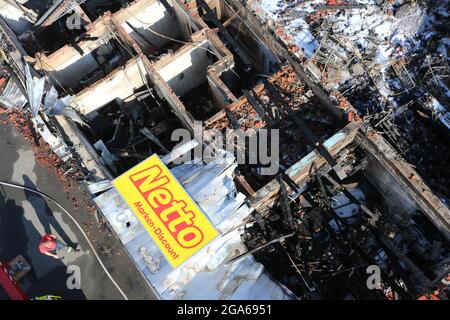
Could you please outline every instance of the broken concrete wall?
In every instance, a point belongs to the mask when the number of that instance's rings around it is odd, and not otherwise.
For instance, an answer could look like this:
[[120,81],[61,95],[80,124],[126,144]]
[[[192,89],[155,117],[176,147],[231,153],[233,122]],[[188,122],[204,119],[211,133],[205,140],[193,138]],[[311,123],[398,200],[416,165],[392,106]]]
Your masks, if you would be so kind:
[[[366,148],[377,162],[384,167],[384,171],[395,178],[397,184],[407,192],[411,198],[413,198],[417,205],[428,218],[442,233],[448,240],[450,237],[450,210],[444,204],[432,191],[424,182],[418,173],[402,158],[398,154],[386,141],[380,134],[372,134],[365,138],[362,134],[358,134],[357,141]],[[393,194],[400,194],[400,198],[404,196],[397,192]],[[406,202],[406,207],[410,205],[410,202]],[[378,186],[381,187],[382,183]],[[385,190],[387,193],[389,190]]]
[[169,59],[160,60],[155,66],[156,70],[169,85],[178,96],[182,96],[199,85],[206,81],[207,67],[213,63],[207,50],[209,47],[209,43],[205,38],[201,43],[194,45],[188,45],[177,52],[174,56]]
[[[102,47],[108,51],[108,42],[112,37],[112,28],[107,25],[110,23],[110,17],[105,17],[91,24],[90,29],[85,35],[90,38],[98,38],[95,40],[88,40],[80,41],[77,48],[71,45],[67,45],[48,56],[39,53],[35,56],[37,61],[35,66],[36,70],[44,70],[50,74],[52,78],[61,84],[70,88],[74,88],[82,78],[94,71],[100,66],[101,61],[97,60],[93,55],[94,51]],[[79,54],[81,49],[84,55]]]
[[369,163],[364,173],[374,186],[383,196],[386,202],[391,208],[395,208],[397,213],[405,217],[419,208],[417,204],[404,188],[398,183],[394,176],[390,173],[377,161],[370,157]]
[[[216,112],[233,102],[237,100],[221,79],[222,73],[234,68],[234,59],[233,55],[222,43],[215,32],[208,29],[204,29],[192,35],[192,44],[187,44],[178,51],[172,56],[166,56],[154,64],[154,69],[168,85],[174,93],[184,101],[184,95],[190,95],[194,89],[196,90],[206,83],[204,95],[204,99],[209,99],[212,103],[206,113]],[[197,116],[191,117],[200,120],[204,120],[204,115],[197,114]],[[191,113],[194,111],[187,106],[185,109]],[[202,109],[202,107],[193,106],[197,109]]]
[[187,129],[193,132],[193,124],[194,120],[192,116],[186,110],[183,104],[179,98],[174,92],[171,87],[167,84],[158,72],[154,69],[154,65],[146,58],[142,59],[148,71],[148,75],[151,81],[151,82],[155,84],[155,88],[162,98],[163,98],[167,101],[169,105],[180,120]]
[[228,73],[234,73],[235,65],[235,61],[234,56],[223,43],[218,36],[216,32],[211,31],[207,33],[207,39],[214,47],[222,58],[213,65],[208,68],[207,77],[215,104],[221,109],[237,100],[237,98],[226,85],[222,79],[223,74]]
[[218,109],[222,109],[224,108],[234,101],[235,98],[231,92],[225,91],[227,90],[225,85],[218,84],[218,81],[215,81],[213,77],[208,76],[208,79],[209,87],[211,90],[213,99],[215,104],[218,108]]
[[275,71],[275,66],[278,62],[276,55],[269,49],[247,25],[245,21],[241,18],[236,10],[234,10],[228,2],[224,1],[216,0],[216,10],[221,13],[220,19],[232,36],[236,38],[237,41],[242,48],[251,59],[254,67],[259,73],[268,74]]
[[102,160],[98,155],[93,147],[85,136],[75,123],[69,119],[67,119],[63,116],[55,116],[55,120],[61,128],[64,135],[64,139],[71,142],[73,146],[73,151],[80,160],[81,163],[88,172],[87,180],[96,182],[105,180],[106,179],[113,179],[113,176]]
[[169,2],[173,4],[175,18],[178,23],[180,29],[184,39],[189,39],[191,35],[204,28],[208,26],[196,15],[192,12],[188,10],[188,4],[183,4],[182,1],[176,0],[170,0]]

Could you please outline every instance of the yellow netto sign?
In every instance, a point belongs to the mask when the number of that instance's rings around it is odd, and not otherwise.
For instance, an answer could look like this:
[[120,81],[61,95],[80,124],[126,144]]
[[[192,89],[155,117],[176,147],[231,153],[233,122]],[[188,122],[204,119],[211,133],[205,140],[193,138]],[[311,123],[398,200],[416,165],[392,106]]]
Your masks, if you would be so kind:
[[155,154],[135,167],[114,180],[113,184],[159,247],[171,265],[175,268],[203,247],[218,235],[218,233],[207,218],[159,157]]

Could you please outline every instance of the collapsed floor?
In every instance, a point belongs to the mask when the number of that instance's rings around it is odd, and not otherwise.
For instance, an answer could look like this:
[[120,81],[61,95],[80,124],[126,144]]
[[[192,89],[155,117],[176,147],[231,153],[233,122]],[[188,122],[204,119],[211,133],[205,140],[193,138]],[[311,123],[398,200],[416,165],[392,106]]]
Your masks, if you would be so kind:
[[[243,237],[247,246],[259,262],[263,263],[271,274],[282,282],[298,296],[307,299],[413,299],[430,291],[448,272],[445,266],[450,258],[450,246],[446,239],[425,216],[416,203],[409,198],[408,191],[400,190],[400,186],[392,186],[398,193],[386,193],[385,183],[395,184],[374,157],[356,141],[338,153],[339,162],[345,164],[345,171],[348,177],[342,180],[327,168],[315,170],[303,186],[293,190],[280,180],[282,187],[275,205],[264,211],[253,213],[254,222],[248,227]],[[378,290],[372,290],[366,285],[367,268],[372,265],[380,266],[382,274],[382,283]]]
[[[241,130],[245,133],[249,132],[257,137],[259,129],[279,129],[279,150],[280,156],[279,163],[281,171],[285,171],[313,150],[315,142],[322,143],[343,127],[323,108],[313,93],[298,76],[292,67],[285,67],[270,78],[263,80],[262,84],[249,91],[243,90],[244,96],[238,101],[205,122],[205,130],[216,129],[226,134],[225,130]],[[270,175],[261,175],[260,171],[263,165],[256,163],[252,165],[239,165],[239,170],[254,191],[256,191],[273,179],[277,173]],[[305,125],[314,137],[314,141],[303,133]],[[247,157],[250,158],[250,151],[246,150]],[[291,141],[296,141],[295,145]]]

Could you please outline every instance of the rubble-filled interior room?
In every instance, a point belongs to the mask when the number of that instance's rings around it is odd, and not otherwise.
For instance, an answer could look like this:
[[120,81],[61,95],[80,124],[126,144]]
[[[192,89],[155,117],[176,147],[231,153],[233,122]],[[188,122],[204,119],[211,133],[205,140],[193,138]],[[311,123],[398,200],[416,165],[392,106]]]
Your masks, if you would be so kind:
[[157,59],[160,55],[167,54],[172,54],[187,42],[190,42],[191,36],[201,28],[198,24],[185,10],[177,1],[138,0],[134,2],[128,7],[117,12],[114,16],[118,23],[131,37],[150,58]]
[[46,71],[61,85],[77,91],[85,87],[93,82],[106,76],[109,72],[137,54],[133,46],[135,42],[141,50],[152,60],[163,54],[172,53],[182,46],[185,41],[189,41],[191,34],[191,30],[195,31],[196,24],[189,17],[184,15],[172,7],[166,7],[161,2],[152,0],[139,0],[111,15],[104,15],[87,26],[89,30],[78,37],[72,37],[69,44],[52,53],[40,52],[36,54],[36,69]]
[[450,176],[447,167],[441,164],[448,160],[449,122],[448,100],[450,95],[448,84],[449,78],[448,59],[448,23],[449,1],[431,1],[401,0],[392,1],[372,0],[341,4],[334,1],[313,0],[296,3],[284,0],[254,0],[246,4],[259,16],[264,11],[264,19],[268,19],[273,26],[274,32],[288,38],[301,49],[300,53],[305,59],[305,67],[310,76],[330,91],[339,90],[371,128],[379,132],[416,168],[427,183],[448,206],[449,193],[447,181]]
[[182,128],[182,124],[169,107],[167,102],[162,100],[152,89],[149,93],[145,86],[136,90],[132,98],[124,100],[116,99],[101,108],[86,115],[86,121],[89,127],[81,126],[81,128],[104,160],[111,172],[116,176],[128,170],[154,153],[161,155],[167,154],[176,144],[170,138],[174,129]]
[[181,123],[166,100],[162,98],[151,81],[145,66],[140,58],[133,58],[124,67],[114,71],[108,77],[98,81],[74,96],[72,104],[83,116],[87,125],[78,125],[84,133],[115,176],[126,171],[153,153],[165,154],[174,147],[175,143],[171,141],[171,134],[173,130],[183,127]]

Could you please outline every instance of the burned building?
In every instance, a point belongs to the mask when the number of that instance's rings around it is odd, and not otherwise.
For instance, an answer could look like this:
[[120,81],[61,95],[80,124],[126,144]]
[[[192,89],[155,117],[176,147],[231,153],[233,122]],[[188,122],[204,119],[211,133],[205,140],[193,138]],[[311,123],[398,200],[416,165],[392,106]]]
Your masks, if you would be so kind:
[[[27,110],[38,132],[62,160],[83,176],[83,184],[91,194],[94,203],[119,238],[145,279],[161,298],[344,299],[415,299],[437,290],[445,297],[448,283],[450,216],[448,205],[448,168],[443,164],[448,156],[448,56],[445,50],[446,40],[430,44],[428,40],[445,31],[447,2],[424,9],[421,1],[360,1],[353,3],[334,1],[207,1],[151,0],[121,1],[61,1],[49,5],[10,1],[0,6],[2,53],[8,77],[4,77],[0,99],[3,106],[17,110]],[[155,153],[159,156],[207,215],[220,235],[179,267],[173,270],[110,182]],[[255,156],[249,142],[267,133],[278,142],[277,170],[266,175],[269,163],[241,161]],[[176,165],[173,160],[196,149],[212,150],[213,159],[196,158]],[[373,288],[367,286],[368,270],[378,266],[382,279]],[[186,129],[193,139],[182,145],[172,139],[177,129]],[[401,28],[407,21],[421,17],[424,29]],[[217,136],[230,140],[236,153],[226,152]],[[421,31],[423,38],[412,38]]]

